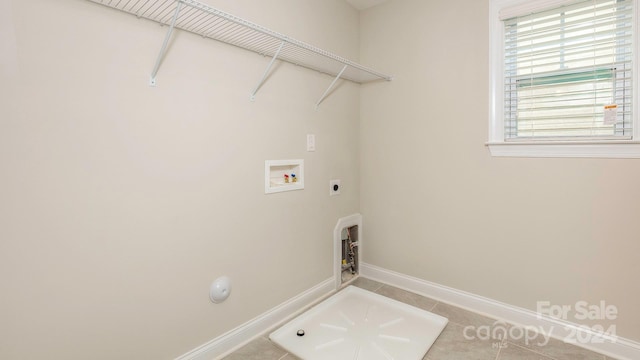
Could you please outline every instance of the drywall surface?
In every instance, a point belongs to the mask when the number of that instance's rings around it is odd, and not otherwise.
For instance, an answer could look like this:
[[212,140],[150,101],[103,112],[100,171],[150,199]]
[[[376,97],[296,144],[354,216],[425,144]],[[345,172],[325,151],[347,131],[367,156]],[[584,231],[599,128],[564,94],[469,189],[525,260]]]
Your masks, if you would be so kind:
[[[332,276],[333,228],[338,218],[357,212],[359,85],[343,81],[317,111],[313,107],[333,78],[291,64],[278,64],[252,103],[248,98],[270,60],[257,54],[177,31],[157,75],[158,87],[148,87],[149,77],[167,28],[87,1],[1,0],[0,63],[0,335],[0,359],[168,359],[176,357],[236,327]],[[358,12],[344,1],[217,1],[207,3],[285,34],[358,61]],[[305,159],[305,190],[264,195],[264,161],[268,159]],[[212,304],[207,296],[211,282],[223,274],[233,280],[233,291],[226,303]],[[342,195],[329,198],[328,187],[331,178],[342,179]],[[306,153],[307,133],[316,134],[316,152]]]
[[640,342],[640,311],[637,306],[640,295],[639,274],[640,235],[640,160],[493,158],[485,147],[488,131],[489,78],[488,73],[488,1],[466,0],[446,1],[394,0],[363,12],[361,18],[361,61],[385,70],[396,77],[385,87],[363,86],[361,90],[361,211],[367,234],[366,258],[368,263],[536,311],[539,302],[575,308],[578,301],[600,306],[600,302],[617,307],[617,319],[579,320],[572,311],[566,320],[609,328],[613,324],[618,335]]

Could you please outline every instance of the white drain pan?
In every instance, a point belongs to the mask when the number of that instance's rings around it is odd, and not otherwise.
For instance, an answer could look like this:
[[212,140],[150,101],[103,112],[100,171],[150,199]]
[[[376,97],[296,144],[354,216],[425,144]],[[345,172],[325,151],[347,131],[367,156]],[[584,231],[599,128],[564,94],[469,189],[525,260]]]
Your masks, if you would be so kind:
[[442,331],[448,322],[446,318],[366,290],[353,286],[349,286],[291,321],[270,335],[271,340],[292,354],[305,360],[421,360]]

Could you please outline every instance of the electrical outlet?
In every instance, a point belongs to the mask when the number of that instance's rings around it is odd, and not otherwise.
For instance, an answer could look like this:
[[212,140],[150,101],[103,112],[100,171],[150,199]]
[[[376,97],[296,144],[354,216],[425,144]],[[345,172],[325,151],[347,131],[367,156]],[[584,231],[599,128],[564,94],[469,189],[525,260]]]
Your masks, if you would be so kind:
[[330,180],[330,196],[340,195],[341,191],[341,181],[338,179],[333,179],[335,180]]

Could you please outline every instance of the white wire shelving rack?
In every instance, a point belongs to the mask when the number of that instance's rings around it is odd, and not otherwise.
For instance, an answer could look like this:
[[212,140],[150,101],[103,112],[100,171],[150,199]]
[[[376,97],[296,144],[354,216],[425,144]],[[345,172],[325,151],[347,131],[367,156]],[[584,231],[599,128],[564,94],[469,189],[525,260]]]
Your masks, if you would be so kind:
[[168,30],[151,74],[150,85],[156,86],[156,77],[169,43],[174,28],[197,34],[203,37],[212,39],[243,48],[272,58],[258,83],[250,94],[251,101],[255,99],[256,94],[268,77],[274,63],[277,59],[333,76],[335,78],[316,104],[317,107],[330,93],[339,79],[344,79],[357,83],[365,83],[378,80],[391,81],[392,77],[329,52],[214,8],[194,0],[88,0],[90,1],[132,14],[139,18],[145,18],[168,26]]

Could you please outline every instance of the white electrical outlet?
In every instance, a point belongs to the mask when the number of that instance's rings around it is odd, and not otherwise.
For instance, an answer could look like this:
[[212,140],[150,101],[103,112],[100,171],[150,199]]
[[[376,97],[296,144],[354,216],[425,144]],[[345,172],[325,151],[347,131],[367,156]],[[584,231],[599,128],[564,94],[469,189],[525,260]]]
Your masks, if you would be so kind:
[[341,189],[341,181],[338,179],[333,179],[335,180],[330,180],[330,196],[340,195]]

